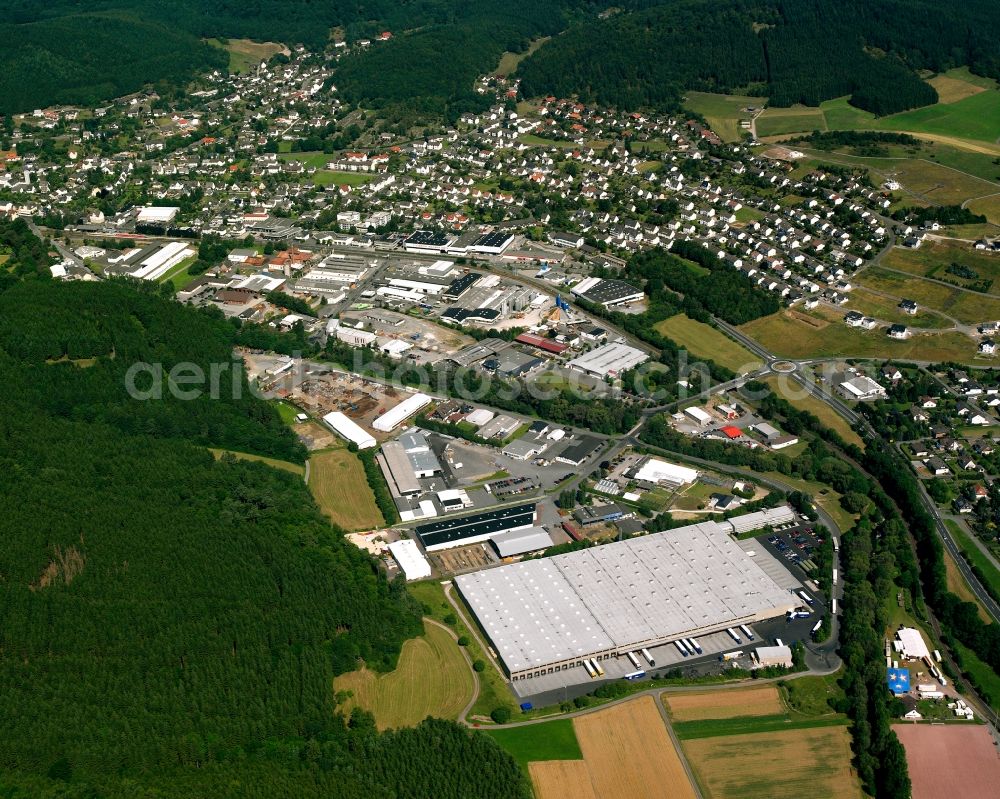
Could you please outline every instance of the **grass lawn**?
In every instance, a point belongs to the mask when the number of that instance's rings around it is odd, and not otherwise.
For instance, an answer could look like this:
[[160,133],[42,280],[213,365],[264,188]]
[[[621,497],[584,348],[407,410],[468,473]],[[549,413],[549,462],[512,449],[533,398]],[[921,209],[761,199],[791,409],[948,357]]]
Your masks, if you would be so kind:
[[816,130],[825,131],[827,127],[825,116],[819,108],[796,105],[789,108],[768,108],[756,119],[756,130],[759,138],[796,133],[810,133]]
[[853,443],[864,450],[864,442],[844,418],[838,414],[826,403],[807,393],[801,385],[776,375],[771,375],[764,380],[778,396],[782,397],[791,403],[794,407],[812,414],[818,418],[823,425],[836,432],[848,443]]
[[[474,721],[473,717],[483,717],[484,723],[491,724],[488,718],[490,712],[499,707],[505,707],[516,713],[517,707],[505,681],[489,661],[488,655],[482,651],[476,638],[457,615],[445,596],[441,583],[434,581],[421,581],[407,584],[407,591],[422,604],[425,615],[447,624],[446,618],[455,617],[455,624],[448,624],[458,636],[468,636],[470,641],[467,651],[472,660],[482,660],[487,663],[486,669],[478,674],[480,690],[476,703],[470,711],[470,721]],[[467,618],[472,618],[467,609],[463,608]],[[453,590],[452,596],[457,596]]]
[[571,719],[558,719],[550,721],[517,728],[488,730],[484,731],[489,735],[525,769],[531,761],[565,760],[583,759]]
[[502,55],[498,66],[494,73],[499,75],[508,76],[514,72],[522,61],[537,50],[548,41],[551,37],[546,36],[535,39],[531,41],[528,48],[523,53],[515,53],[508,51]]
[[685,348],[695,357],[710,359],[734,372],[741,373],[754,370],[761,365],[761,361],[748,350],[715,328],[707,324],[693,320],[681,313],[658,323],[654,328],[660,333]]
[[174,266],[158,279],[157,283],[165,283],[169,282],[174,286],[175,290],[179,290],[192,280],[188,270],[194,264],[197,259],[197,255],[192,255]]
[[319,151],[311,151],[309,152],[290,152],[281,154],[280,160],[285,161],[294,161],[301,162],[304,167],[320,169],[326,166],[327,163],[332,160],[333,156],[329,154]]
[[298,464],[286,461],[253,454],[217,448],[208,448],[217,459],[221,458],[225,454],[231,454],[239,460],[243,460],[260,462],[276,468],[291,472],[298,475],[304,475],[304,467]]
[[294,425],[296,422],[296,416],[299,411],[292,405],[286,402],[276,400],[275,405],[282,421],[289,425]]
[[211,39],[207,41],[214,46],[227,50],[230,58],[229,69],[230,73],[244,73],[276,54],[285,51],[285,45],[272,42],[257,42],[247,39],[231,39],[224,41],[217,39]]
[[518,140],[528,145],[548,147],[575,148],[577,145],[572,141],[551,139],[532,134],[523,134],[518,136]]
[[314,453],[310,457],[310,472],[309,487],[320,509],[336,524],[348,531],[373,529],[385,523],[367,480],[363,466],[357,455],[344,448],[337,448]]
[[312,177],[313,182],[317,185],[321,186],[332,185],[339,185],[358,186],[363,185],[371,181],[374,177],[370,173],[354,172],[344,172],[328,170],[323,169],[316,172]]
[[979,198],[968,203],[967,207],[975,213],[985,215],[987,219],[996,224],[1000,224],[1000,194],[996,194],[991,196]]
[[880,321],[892,323],[901,323],[913,328],[942,328],[951,327],[953,323],[940,314],[921,307],[915,315],[909,315],[898,308],[899,301],[870,292],[858,286],[848,296],[849,300],[843,308],[858,311],[866,315],[874,317]]
[[888,116],[877,121],[877,127],[884,130],[910,131],[987,142],[996,143],[1000,129],[1000,92],[994,89],[980,92],[951,103],[941,103]]
[[977,358],[976,343],[966,335],[956,332],[929,333],[915,335],[904,341],[889,339],[884,328],[870,331],[849,328],[837,317],[816,313],[784,310],[743,325],[740,329],[777,355],[790,358],[854,357],[970,362]]
[[721,719],[707,719],[683,722],[674,722],[672,726],[677,737],[681,740],[761,733],[785,730],[805,729],[817,727],[846,725],[850,722],[846,717],[835,715],[829,718],[803,718],[791,720],[785,713],[765,716],[749,716]]
[[947,589],[957,596],[963,601],[975,604],[980,618],[984,623],[991,623],[991,618],[976,598],[948,550],[944,549],[942,553],[946,574]]
[[822,676],[806,676],[786,681],[779,685],[784,700],[788,708],[790,717],[794,718],[799,716],[812,717],[836,715],[828,702],[844,697],[844,693],[838,684],[839,674]]
[[829,130],[846,129],[853,129],[861,127],[870,127],[875,119],[874,114],[855,107],[849,104],[849,97],[845,96],[823,102],[820,107]]
[[848,530],[854,526],[855,518],[844,509],[840,503],[841,494],[824,484],[802,480],[797,478],[775,472],[769,472],[764,475],[790,485],[796,489],[812,495],[813,499],[833,520],[840,528],[841,532]]
[[982,694],[995,712],[1000,712],[1000,677],[971,650],[955,641],[954,648],[962,660],[962,669],[973,677]]
[[1000,594],[1000,572],[971,539],[970,534],[965,531],[959,524],[952,520],[945,520],[946,525],[953,538],[970,563],[978,569],[986,583],[996,592]]
[[962,278],[946,271],[953,262],[969,268],[977,274],[977,279],[995,281],[989,293],[1000,296],[1000,255],[974,249],[971,245],[963,242],[928,241],[918,249],[894,247],[881,263],[885,266],[919,276],[930,277],[966,286],[973,281]]
[[348,713],[355,705],[373,713],[378,729],[385,729],[414,726],[428,716],[456,720],[472,696],[474,686],[472,672],[455,640],[446,629],[424,622],[425,635],[404,642],[395,671],[384,674],[377,674],[365,668],[336,677],[333,682],[334,691],[349,691],[354,695],[342,705]]
[[868,287],[896,297],[915,300],[918,304],[943,313],[963,323],[974,324],[987,320],[1000,319],[1000,298],[976,292],[962,290],[930,281],[917,276],[910,276],[888,271],[879,267],[873,267],[864,271],[856,280],[858,285]]
[[736,95],[728,95],[700,92],[689,92],[684,99],[685,107],[703,116],[712,128],[724,141],[731,142],[739,141],[746,133],[739,126],[740,120],[752,118],[752,114],[743,110],[749,106],[762,107],[767,98]]
[[738,210],[735,214],[737,221],[741,223],[746,223],[760,220],[764,218],[765,214],[757,209],[745,206]]

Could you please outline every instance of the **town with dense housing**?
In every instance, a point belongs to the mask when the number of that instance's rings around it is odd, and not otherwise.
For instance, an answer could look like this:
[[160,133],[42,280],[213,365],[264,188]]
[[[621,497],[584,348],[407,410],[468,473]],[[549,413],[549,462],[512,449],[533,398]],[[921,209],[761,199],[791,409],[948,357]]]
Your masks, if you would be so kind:
[[[13,796],[140,795],[586,797],[886,797],[990,797],[1000,775],[1000,482],[1000,89],[987,61],[907,72],[905,108],[876,113],[886,98],[855,93],[803,103],[770,103],[779,81],[689,87],[678,98],[620,103],[604,92],[540,93],[539,69],[574,44],[539,28],[441,108],[358,99],[358,69],[390,61],[419,31],[335,26],[320,45],[231,39],[204,41],[206,68],[175,80],[10,112],[0,129],[0,369],[9,377],[0,452],[10,479],[10,552],[0,563],[10,622],[0,641],[12,697],[0,711],[13,733],[0,750],[0,784]],[[585,23],[627,31],[640,11],[629,5]],[[62,709],[46,720],[25,711],[39,691]],[[162,740],[155,752],[135,741],[139,731]]]

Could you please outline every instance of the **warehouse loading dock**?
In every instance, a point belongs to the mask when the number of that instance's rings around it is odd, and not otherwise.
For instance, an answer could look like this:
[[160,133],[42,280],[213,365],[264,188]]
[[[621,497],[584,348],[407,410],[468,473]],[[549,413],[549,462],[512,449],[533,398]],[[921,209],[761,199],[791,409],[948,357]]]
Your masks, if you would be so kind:
[[[540,560],[532,560],[456,577],[455,584],[477,618],[512,680],[524,679],[576,667],[586,658],[608,659],[647,647],[654,647],[682,636],[697,636],[782,616],[800,603],[794,595],[774,582],[732,539],[730,523],[706,522]],[[766,515],[754,515],[763,527]]]

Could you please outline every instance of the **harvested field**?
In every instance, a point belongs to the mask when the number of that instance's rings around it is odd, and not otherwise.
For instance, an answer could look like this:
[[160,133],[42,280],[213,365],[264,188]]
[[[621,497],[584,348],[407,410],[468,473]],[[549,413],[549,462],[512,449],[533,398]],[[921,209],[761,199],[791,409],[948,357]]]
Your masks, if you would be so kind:
[[675,694],[665,693],[662,697],[669,710],[672,719],[676,721],[688,721],[706,719],[721,719],[748,716],[763,716],[784,713],[785,707],[775,686],[763,686],[744,690],[717,690],[713,692]]
[[275,468],[291,472],[300,476],[304,474],[304,466],[286,461],[258,455],[217,448],[208,448],[215,458],[220,459],[225,455],[230,455],[234,457],[238,460],[253,461],[264,463]]
[[1000,756],[985,726],[977,725],[927,725],[907,724],[892,727],[905,748],[912,787],[912,799],[937,799],[948,796],[959,796],[963,799],[995,799],[1000,781]]
[[706,799],[799,799],[806,796],[812,799],[860,799],[863,795],[859,781],[851,765],[850,739],[846,725],[697,739],[684,741],[683,747]]
[[578,760],[568,761],[547,761],[533,762],[529,764],[529,773],[538,799],[599,799],[592,784],[590,771],[586,761]]
[[346,712],[357,705],[373,713],[379,730],[414,726],[428,716],[455,720],[472,696],[473,688],[472,672],[456,641],[447,630],[424,621],[425,635],[404,642],[396,670],[386,674],[377,674],[365,668],[336,677],[333,682],[334,691],[351,691],[353,695],[343,707]]
[[320,452],[310,457],[310,472],[309,487],[321,510],[335,523],[347,531],[367,530],[383,525],[384,521],[366,477],[363,465],[357,456],[346,449],[342,448]]
[[[695,795],[680,758],[668,734],[653,697],[644,697],[573,719],[574,727],[591,779],[595,794],[602,799],[693,799]],[[571,794],[546,795],[544,799]]]
[[693,320],[683,314],[679,314],[655,324],[655,329],[689,351],[694,358],[708,358],[728,369],[739,372],[750,371],[760,366],[761,361],[749,351],[717,329],[707,324]]

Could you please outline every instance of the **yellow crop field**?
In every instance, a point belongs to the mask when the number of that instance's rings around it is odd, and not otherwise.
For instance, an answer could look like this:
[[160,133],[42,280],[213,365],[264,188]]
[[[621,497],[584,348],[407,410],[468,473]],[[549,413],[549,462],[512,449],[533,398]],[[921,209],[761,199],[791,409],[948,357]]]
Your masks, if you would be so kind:
[[[643,697],[575,718],[573,724],[595,794],[602,799],[693,799],[696,795],[653,698],[649,696]],[[540,799],[555,799],[572,795],[560,792],[540,795]]]
[[542,761],[529,763],[528,769],[538,799],[599,799],[594,789],[589,768],[585,760],[566,760],[564,761]]
[[384,524],[384,520],[376,503],[374,495],[367,481],[363,466],[357,456],[346,449],[341,448],[318,452],[310,457],[310,467],[309,486],[320,509],[336,524],[348,531],[368,530]]
[[428,716],[455,720],[472,697],[474,683],[471,669],[456,641],[449,631],[438,625],[424,620],[425,635],[404,642],[396,670],[380,675],[365,668],[335,677],[333,684],[334,691],[351,691],[353,695],[343,706],[347,711],[358,706],[373,713],[379,729],[414,726]]
[[806,796],[812,799],[860,799],[863,795],[858,778],[851,764],[850,740],[847,726],[829,726],[773,732],[764,732],[688,740],[683,742],[683,747],[706,799],[799,799]]
[[783,713],[786,709],[776,687],[770,685],[740,690],[720,690],[702,693],[664,693],[662,697],[669,710],[672,719],[676,721],[689,721],[707,719],[719,719],[749,716],[763,716]]

